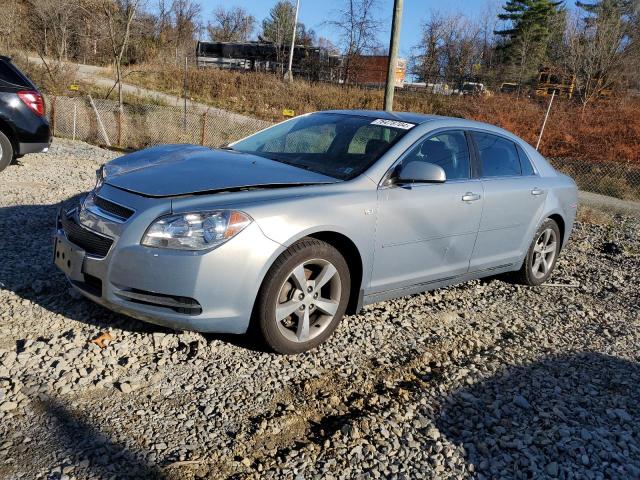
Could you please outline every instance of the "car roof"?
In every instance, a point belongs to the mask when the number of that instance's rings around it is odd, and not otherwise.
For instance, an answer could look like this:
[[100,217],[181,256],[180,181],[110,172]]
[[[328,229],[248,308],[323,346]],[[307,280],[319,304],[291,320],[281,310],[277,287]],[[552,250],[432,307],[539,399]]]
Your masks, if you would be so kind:
[[441,121],[451,121],[452,125],[459,128],[474,127],[509,133],[494,125],[482,122],[457,117],[443,116],[432,114],[426,114],[410,112],[391,112],[379,110],[328,110],[326,111],[319,111],[313,113],[327,113],[349,115],[358,116],[362,116],[379,119],[394,120],[419,124],[423,124],[428,122]]
[[393,120],[408,122],[418,124],[431,120],[444,118],[439,116],[408,112],[391,112],[379,110],[328,110],[326,111],[315,112],[318,113],[327,113],[348,115],[369,117],[378,119]]

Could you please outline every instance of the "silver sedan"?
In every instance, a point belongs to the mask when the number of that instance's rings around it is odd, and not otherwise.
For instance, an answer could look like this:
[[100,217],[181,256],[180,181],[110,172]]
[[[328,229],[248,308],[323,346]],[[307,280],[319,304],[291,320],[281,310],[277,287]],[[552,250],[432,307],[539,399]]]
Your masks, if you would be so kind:
[[571,178],[559,173],[527,143],[507,131],[487,124],[447,117],[374,111],[327,111],[295,117],[220,149],[181,145],[158,146],[120,157],[100,168],[96,188],[76,204],[59,211],[54,241],[54,260],[75,288],[91,300],[132,317],[177,329],[190,329],[206,332],[244,333],[253,324],[273,350],[284,353],[301,352],[317,346],[332,334],[344,314],[357,312],[363,305],[509,271],[514,279],[530,286],[547,281],[569,236],[576,213],[577,189]]

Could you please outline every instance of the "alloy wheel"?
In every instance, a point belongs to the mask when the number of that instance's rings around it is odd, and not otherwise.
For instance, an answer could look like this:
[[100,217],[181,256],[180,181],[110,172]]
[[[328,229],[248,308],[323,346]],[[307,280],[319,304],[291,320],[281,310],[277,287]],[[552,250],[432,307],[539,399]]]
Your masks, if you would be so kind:
[[331,323],[338,309],[342,293],[342,288],[340,276],[335,266],[329,261],[322,259],[311,259],[303,262],[294,268],[287,277],[280,289],[275,310],[275,318],[279,330],[284,337],[293,342],[301,343],[310,341],[322,333]]
[[539,279],[547,275],[553,265],[557,251],[557,239],[555,231],[551,228],[547,228],[541,232],[535,242],[532,259],[532,265],[531,269],[533,276]]

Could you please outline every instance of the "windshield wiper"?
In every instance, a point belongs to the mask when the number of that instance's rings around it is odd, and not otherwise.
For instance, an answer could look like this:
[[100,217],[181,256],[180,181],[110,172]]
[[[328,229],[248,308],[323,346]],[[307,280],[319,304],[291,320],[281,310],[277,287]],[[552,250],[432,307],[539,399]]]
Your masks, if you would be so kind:
[[322,173],[315,170],[313,169],[309,166],[302,164],[295,163],[278,157],[277,156],[273,156],[261,155],[264,157],[271,160],[291,166],[292,166],[309,171],[313,171],[315,173]]

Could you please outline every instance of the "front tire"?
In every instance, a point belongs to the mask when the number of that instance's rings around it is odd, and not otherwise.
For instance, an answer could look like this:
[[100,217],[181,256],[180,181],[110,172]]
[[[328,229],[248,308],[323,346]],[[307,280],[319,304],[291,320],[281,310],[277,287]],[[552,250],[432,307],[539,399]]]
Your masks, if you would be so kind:
[[12,143],[9,139],[4,133],[0,131],[0,172],[10,165],[14,158],[14,151]]
[[340,252],[328,243],[313,238],[306,238],[295,243],[281,254],[267,273],[257,300],[257,321],[266,344],[274,351],[284,354],[300,353],[315,348],[331,336],[344,314],[349,300],[350,286],[350,275],[348,265]]
[[561,236],[559,228],[557,224],[554,220],[547,218],[542,223],[535,233],[533,241],[528,251],[521,269],[516,274],[516,280],[520,283],[532,286],[537,286],[546,282],[551,275],[556,264],[561,245]]

